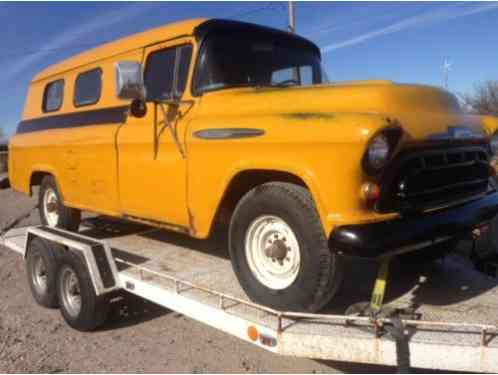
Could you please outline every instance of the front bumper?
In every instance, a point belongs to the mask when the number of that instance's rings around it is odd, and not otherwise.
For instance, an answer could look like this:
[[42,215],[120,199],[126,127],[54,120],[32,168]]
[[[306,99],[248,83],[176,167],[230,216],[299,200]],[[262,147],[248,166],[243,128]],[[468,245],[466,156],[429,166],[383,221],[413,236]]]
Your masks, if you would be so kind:
[[329,242],[331,248],[346,256],[375,259],[417,250],[448,239],[466,234],[480,224],[490,220],[498,213],[498,192],[492,192],[481,198],[456,206],[438,211],[411,216],[377,223],[354,225],[347,225],[339,227],[332,232]]

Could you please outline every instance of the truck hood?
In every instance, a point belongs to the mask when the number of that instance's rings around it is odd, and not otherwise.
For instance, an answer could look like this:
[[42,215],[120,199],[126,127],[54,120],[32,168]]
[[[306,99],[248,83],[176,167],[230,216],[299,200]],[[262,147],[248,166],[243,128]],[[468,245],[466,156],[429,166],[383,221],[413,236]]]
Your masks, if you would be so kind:
[[220,118],[227,117],[252,116],[293,115],[307,122],[326,117],[330,119],[342,113],[354,113],[382,115],[398,123],[409,137],[415,140],[441,136],[448,133],[450,137],[452,128],[463,130],[463,136],[480,137],[485,135],[479,116],[470,116],[463,113],[455,96],[439,88],[421,85],[398,84],[388,81],[354,81],[333,84],[283,88],[243,88],[224,90],[207,94],[202,99],[201,114]]

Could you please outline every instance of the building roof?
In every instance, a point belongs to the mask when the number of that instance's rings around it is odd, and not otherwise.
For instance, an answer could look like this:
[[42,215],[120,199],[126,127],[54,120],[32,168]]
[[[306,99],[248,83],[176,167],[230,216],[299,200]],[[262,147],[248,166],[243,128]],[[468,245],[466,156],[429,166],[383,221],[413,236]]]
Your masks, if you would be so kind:
[[33,78],[32,82],[42,80],[54,75],[62,73],[78,67],[86,65],[102,59],[117,55],[143,47],[147,45],[151,45],[165,40],[183,35],[192,35],[197,26],[206,21],[206,19],[199,18],[172,23],[110,42],[81,53],[48,67],[40,72]]

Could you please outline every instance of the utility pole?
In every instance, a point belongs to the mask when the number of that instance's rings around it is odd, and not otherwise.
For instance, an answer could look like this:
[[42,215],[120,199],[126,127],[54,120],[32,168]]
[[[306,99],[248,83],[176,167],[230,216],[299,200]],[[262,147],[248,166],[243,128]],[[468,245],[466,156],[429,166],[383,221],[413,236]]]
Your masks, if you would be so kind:
[[288,4],[289,25],[289,31],[293,33],[295,33],[295,17],[294,6],[293,1],[289,1]]
[[[296,29],[295,24],[295,13],[293,1],[288,1],[288,7],[289,25],[288,25],[290,33],[295,33]],[[300,71],[298,67],[295,67],[292,71],[293,80],[299,83],[301,82],[301,78]]]

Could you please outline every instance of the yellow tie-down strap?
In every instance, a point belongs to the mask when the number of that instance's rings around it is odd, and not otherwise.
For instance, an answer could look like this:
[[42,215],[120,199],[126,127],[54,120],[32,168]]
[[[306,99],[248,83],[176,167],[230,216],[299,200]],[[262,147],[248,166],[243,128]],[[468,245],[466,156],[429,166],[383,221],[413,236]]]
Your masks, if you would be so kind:
[[373,292],[371,298],[370,307],[373,312],[379,312],[382,307],[385,294],[389,268],[390,258],[383,260],[380,266],[375,283]]

